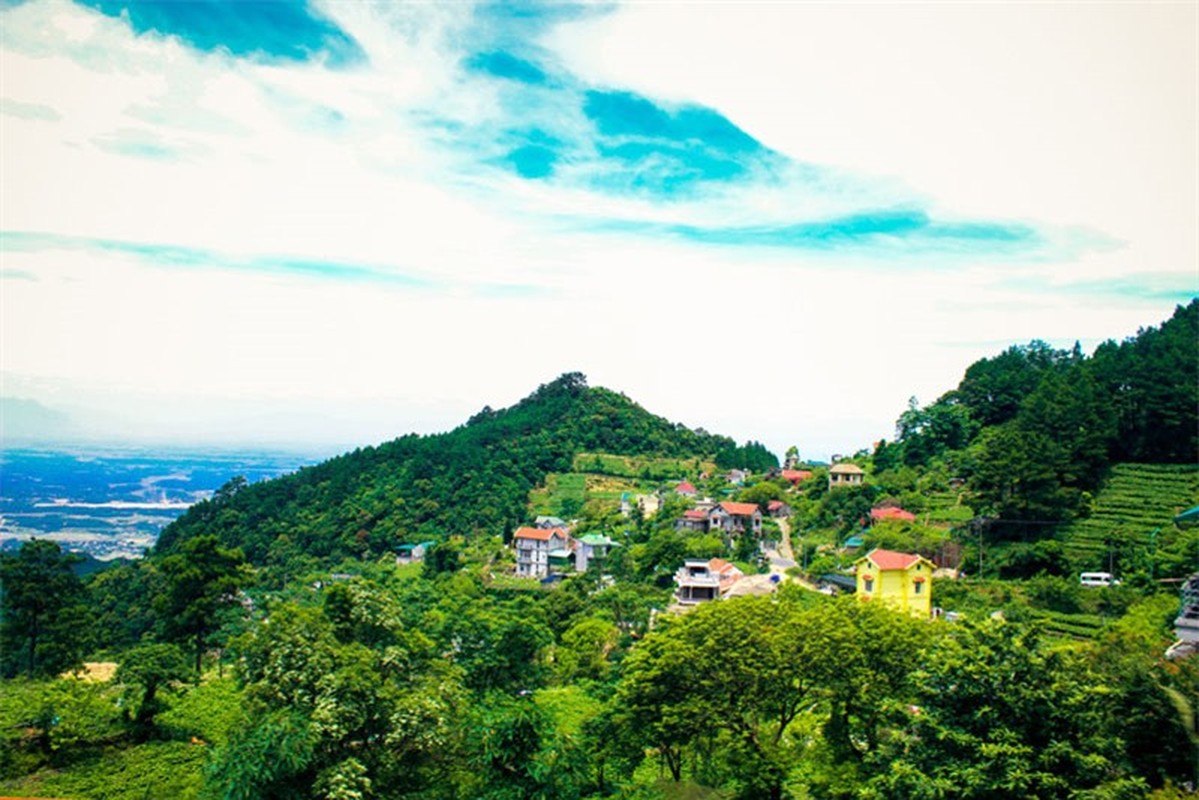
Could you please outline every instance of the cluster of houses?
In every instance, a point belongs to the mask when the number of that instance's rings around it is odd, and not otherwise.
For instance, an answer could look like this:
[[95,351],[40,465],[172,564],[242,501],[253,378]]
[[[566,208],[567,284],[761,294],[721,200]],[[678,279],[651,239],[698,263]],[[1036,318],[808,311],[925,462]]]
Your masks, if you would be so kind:
[[[875,549],[854,563],[854,576],[829,576],[843,579],[830,583],[834,590],[854,592],[861,602],[879,602],[917,617],[927,618],[932,615],[932,580],[936,567],[931,561],[917,554],[900,553],[883,549]],[[735,587],[745,576],[741,570],[724,559],[716,558],[710,560],[688,559],[675,575],[675,601],[681,606],[691,606],[728,597],[736,592]]]
[[[936,565],[920,555],[875,549],[854,562],[854,575],[827,575],[819,589],[830,592],[853,592],[863,602],[880,602],[922,618],[932,615],[932,580]],[[555,516],[538,516],[532,525],[519,528],[513,536],[517,576],[548,581],[570,572],[586,572],[595,560],[603,561],[618,543],[598,532],[574,537],[567,522]],[[676,529],[721,534],[729,538],[745,534],[762,535],[763,509],[755,503],[701,499],[695,486],[685,479],[674,487],[676,494],[693,500],[693,505],[676,522]],[[685,607],[718,600],[741,592],[738,583],[746,587],[752,583],[737,566],[722,558],[687,559],[674,575],[676,604]],[[829,470],[830,489],[860,485],[865,473],[854,464],[836,463]],[[887,520],[912,521],[916,516],[894,505],[884,505],[870,510],[871,522]],[[433,542],[401,545],[397,553],[397,563],[421,562]],[[812,472],[788,467],[777,474],[795,486],[812,477]],[[773,517],[789,517],[792,509],[784,502],[776,499],[766,505],[766,514]],[[766,591],[783,578],[779,575],[771,575]],[[627,508],[628,496],[622,498],[622,509]],[[729,475],[729,480],[745,476]]]
[[533,526],[520,527],[513,535],[513,544],[516,555],[516,576],[523,577],[545,579],[557,574],[563,574],[571,571],[586,572],[593,559],[604,559],[612,547],[620,546],[606,535],[592,533],[576,538],[569,533],[567,524],[559,518],[550,516],[538,516]]

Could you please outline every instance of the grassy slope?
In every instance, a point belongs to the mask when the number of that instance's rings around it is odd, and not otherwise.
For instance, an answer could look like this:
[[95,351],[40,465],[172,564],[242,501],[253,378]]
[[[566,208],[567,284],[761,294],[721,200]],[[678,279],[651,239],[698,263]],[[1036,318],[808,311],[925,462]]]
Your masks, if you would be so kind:
[[699,472],[712,472],[716,470],[715,463],[696,458],[675,458],[644,456],[627,456],[591,452],[575,455],[571,473],[550,473],[542,486],[534,488],[529,495],[530,515],[561,515],[564,501],[582,502],[597,500],[616,507],[622,495],[627,493],[631,495],[651,492],[663,483],[669,483],[694,476]]

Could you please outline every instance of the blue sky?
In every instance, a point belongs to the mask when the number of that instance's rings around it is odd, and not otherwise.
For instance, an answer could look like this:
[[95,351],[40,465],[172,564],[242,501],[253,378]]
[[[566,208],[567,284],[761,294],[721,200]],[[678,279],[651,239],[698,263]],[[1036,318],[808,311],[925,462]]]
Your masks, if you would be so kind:
[[674,420],[822,458],[886,438],[911,395],[926,403],[954,386],[972,360],[1034,338],[1087,348],[1161,321],[1197,293],[1196,9],[1193,5],[753,4],[382,4],[224,1],[141,3],[28,0],[0,8],[0,158],[1,393],[61,411],[99,438],[354,445],[453,426],[485,404],[507,405],[561,372],[579,370]]

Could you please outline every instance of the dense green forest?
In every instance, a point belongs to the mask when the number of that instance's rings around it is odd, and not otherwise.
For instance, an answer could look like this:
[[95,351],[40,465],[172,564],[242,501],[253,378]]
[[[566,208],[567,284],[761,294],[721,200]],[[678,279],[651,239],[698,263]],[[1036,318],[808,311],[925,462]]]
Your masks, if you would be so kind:
[[1088,498],[1118,462],[1194,464],[1199,457],[1199,426],[1195,425],[1199,383],[1199,301],[1192,301],[1159,327],[1144,329],[1127,341],[1102,343],[1092,357],[1084,357],[1077,345],[1071,350],[1055,350],[1040,340],[1010,348],[994,358],[985,358],[970,366],[958,387],[922,409],[914,400],[898,420],[896,443],[880,445],[873,457],[874,468],[881,471],[897,467],[929,467],[941,463],[969,482],[978,514],[1003,523],[998,528],[1004,538],[1039,538],[1046,525],[1089,513]]
[[[866,474],[862,487],[830,490],[825,465],[805,464],[812,476],[793,485],[766,448],[670,423],[576,374],[563,375],[507,410],[485,409],[448,434],[408,436],[257,485],[236,478],[167,528],[146,559],[78,577],[73,557],[40,540],[2,559],[0,794],[88,798],[643,798],[1181,798],[1199,781],[1199,659],[1167,660],[1179,578],[1199,569],[1199,529],[1174,524],[1174,516],[1199,500],[1199,301],[1159,325],[1085,355],[1034,342],[970,365],[958,387],[925,407],[914,401],[899,417],[895,439],[852,457]],[[917,552],[969,574],[936,579],[933,600],[957,620],[916,620],[878,605],[814,592],[812,581],[845,569],[873,546]],[[601,533],[618,544],[589,570],[550,584],[516,577],[509,537],[542,506],[572,520],[574,534]],[[788,539],[796,560],[771,594],[710,602],[684,615],[670,612],[674,573],[686,558],[726,558],[750,575],[772,569],[761,547]],[[788,503],[790,518],[766,521],[760,538],[682,529],[675,523],[692,502],[671,490],[682,477],[714,499]],[[1120,586],[1080,588],[1076,572],[1111,567],[1123,578]],[[397,544],[432,541],[423,563],[397,564]],[[872,522],[871,509],[902,505],[915,519]],[[633,494],[656,498],[657,512],[619,505]],[[722,472],[749,468],[750,480],[732,484]]]
[[[719,466],[745,466],[762,471],[778,462],[757,442],[738,447],[732,439],[695,431],[650,414],[624,396],[602,388],[589,388],[583,376],[573,372],[545,385],[513,407],[498,411],[486,407],[455,431],[431,436],[409,435],[376,447],[363,448],[273,481],[248,486],[236,480],[162,531],[156,550],[168,554],[193,535],[216,534],[226,546],[240,546],[254,565],[276,565],[308,559],[309,563],[392,552],[397,544],[444,538],[450,535],[488,536],[515,528],[526,520],[529,491],[543,482],[547,473],[568,471],[577,453],[593,451],[623,454],[714,459]],[[567,517],[579,509],[565,509]]]

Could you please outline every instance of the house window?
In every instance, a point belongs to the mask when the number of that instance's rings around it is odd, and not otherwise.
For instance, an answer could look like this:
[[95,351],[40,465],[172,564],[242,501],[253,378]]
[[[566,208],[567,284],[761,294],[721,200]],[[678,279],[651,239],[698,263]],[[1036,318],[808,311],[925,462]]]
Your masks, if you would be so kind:
[[916,582],[914,585],[914,594],[919,595],[922,593],[923,582]]
[[873,592],[873,585],[874,581],[873,577],[868,576],[863,579],[863,587],[865,592]]

